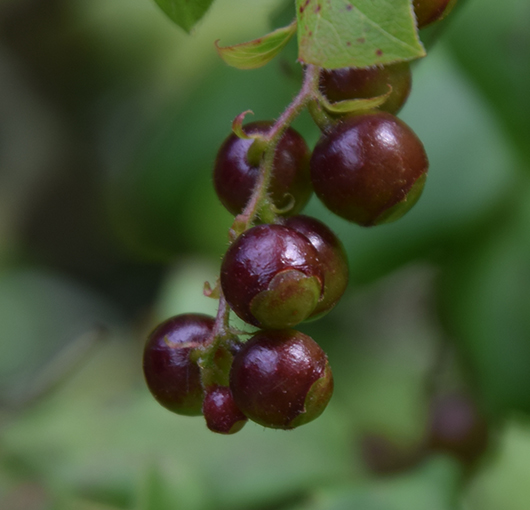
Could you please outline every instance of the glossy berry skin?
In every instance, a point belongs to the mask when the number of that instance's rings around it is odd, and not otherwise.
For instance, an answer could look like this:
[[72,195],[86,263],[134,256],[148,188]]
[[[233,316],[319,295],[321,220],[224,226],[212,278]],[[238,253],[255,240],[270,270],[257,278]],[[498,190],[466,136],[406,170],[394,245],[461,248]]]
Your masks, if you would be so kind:
[[442,19],[447,15],[448,15],[456,3],[456,0],[412,0],[418,28],[423,28],[433,23]]
[[203,391],[199,368],[189,357],[191,349],[199,346],[207,341],[214,325],[214,318],[200,314],[185,314],[170,318],[159,325],[149,336],[144,350],[143,361],[143,368],[146,381],[150,391],[155,398],[161,405],[178,414],[187,415],[200,415],[203,401]]
[[203,413],[208,428],[214,432],[227,435],[236,433],[242,429],[248,419],[239,409],[236,405],[231,394],[230,388],[222,386],[214,386],[207,389],[203,404]]
[[394,116],[385,112],[372,112],[350,117],[339,123],[321,137],[314,150],[311,161],[311,175],[315,192],[328,209],[345,219],[363,226],[371,226],[397,220],[415,204],[422,192],[428,168],[428,160],[422,143],[412,130],[402,121]]
[[[280,140],[275,154],[273,174],[269,190],[274,203],[278,209],[285,208],[294,197],[294,207],[284,214],[296,214],[301,211],[308,201],[312,193],[309,174],[309,164],[310,152],[303,138],[293,128],[288,128]],[[257,162],[248,162],[247,153],[254,140],[238,138],[235,134],[231,134],[221,146],[216,159],[213,176],[215,189],[219,199],[226,209],[234,215],[240,214],[249,200],[259,175],[259,166]],[[247,134],[264,133],[272,126],[272,122],[256,122],[245,125],[244,130]]]
[[324,223],[314,218],[303,215],[297,215],[286,220],[284,225],[297,231],[306,236],[316,250],[322,267],[324,283],[323,294],[316,307],[308,319],[318,319],[332,309],[342,296],[348,284],[349,272],[347,256],[341,241]]
[[320,89],[329,100],[333,102],[361,98],[373,98],[387,93],[389,84],[393,89],[388,99],[377,109],[395,114],[400,110],[405,103],[410,93],[412,80],[410,66],[407,62],[364,69],[346,68],[323,71],[320,78]]
[[220,279],[224,295],[230,307],[243,320],[258,327],[280,329],[293,326],[306,319],[314,310],[321,296],[323,281],[322,270],[317,251],[305,236],[295,230],[279,225],[273,224],[253,227],[237,238],[227,251],[222,262]]
[[235,402],[242,412],[252,420],[266,427],[281,429],[291,429],[311,421],[321,414],[330,400],[333,390],[333,379],[326,355],[314,340],[299,332],[292,330],[260,331],[248,341],[234,359],[230,375],[230,386]]
[[456,393],[442,396],[435,398],[431,404],[430,413],[429,436],[428,443],[431,451],[448,454],[458,459],[465,465],[471,466],[484,454],[488,447],[490,438],[488,422],[472,399],[466,395]]

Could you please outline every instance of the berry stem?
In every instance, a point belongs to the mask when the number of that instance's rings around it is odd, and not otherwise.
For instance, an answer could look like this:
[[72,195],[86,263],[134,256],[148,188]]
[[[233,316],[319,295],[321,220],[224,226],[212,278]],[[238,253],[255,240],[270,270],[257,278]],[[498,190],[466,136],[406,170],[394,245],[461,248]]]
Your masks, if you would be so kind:
[[265,146],[260,165],[260,174],[250,199],[242,213],[236,217],[231,230],[231,236],[232,240],[244,231],[251,227],[255,219],[259,215],[263,221],[270,223],[275,222],[276,214],[267,194],[271,179],[276,148],[283,134],[293,121],[309,103],[317,97],[320,71],[319,67],[308,65],[305,70],[304,79],[301,90],[271,128],[266,137],[257,140],[253,143]]
[[[318,91],[320,68],[309,64],[305,69],[304,80],[300,91],[274,124],[266,135],[255,140],[250,150],[253,159],[260,158],[260,170],[259,177],[250,199],[242,213],[236,217],[229,233],[231,241],[235,240],[239,235],[252,226],[258,215],[263,222],[272,223],[276,220],[276,209],[270,200],[268,194],[268,190],[271,180],[276,149],[283,134],[293,121],[310,102],[314,102],[318,97]],[[190,357],[198,362],[201,369],[201,377],[204,388],[223,378],[223,369],[216,361],[216,354],[224,347],[228,350],[227,343],[237,339],[230,330],[229,321],[230,309],[219,286],[219,306],[211,338],[206,344],[193,350]]]

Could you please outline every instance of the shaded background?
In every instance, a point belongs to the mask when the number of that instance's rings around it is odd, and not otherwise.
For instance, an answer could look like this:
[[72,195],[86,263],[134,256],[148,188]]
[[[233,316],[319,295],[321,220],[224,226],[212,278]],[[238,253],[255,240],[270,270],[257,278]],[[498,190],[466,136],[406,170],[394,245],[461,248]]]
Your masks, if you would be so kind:
[[[0,508],[8,510],[170,510],[303,510],[450,510],[527,510],[530,494],[530,210],[530,5],[527,0],[467,0],[442,24],[421,34],[425,41],[436,41],[426,59],[415,66],[413,92],[401,115],[423,140],[432,164],[423,198],[405,218],[391,225],[366,230],[336,218],[313,199],[305,211],[332,226],[348,250],[352,276],[347,295],[327,318],[301,327],[327,350],[337,383],[334,397],[321,419],[292,432],[272,431],[251,423],[235,436],[221,437],[208,432],[201,418],[176,417],[156,404],[144,386],[140,356],[146,334],[159,321],[182,312],[215,313],[215,302],[202,296],[203,280],[215,278],[232,219],[217,201],[211,183],[212,162],[234,116],[250,107],[259,119],[277,118],[301,85],[295,43],[267,67],[247,72],[226,68],[213,49],[214,39],[229,44],[253,38],[293,17],[293,5],[277,0],[218,0],[190,38],[173,25],[151,0],[0,0]],[[381,478],[369,473],[359,443],[366,431],[380,433],[404,446],[418,444],[425,432],[429,386],[434,378],[443,389],[470,388],[491,420],[494,440],[481,465],[462,483],[462,468],[452,459],[434,455],[402,475]],[[318,138],[317,127],[304,114],[294,124],[312,146]]]

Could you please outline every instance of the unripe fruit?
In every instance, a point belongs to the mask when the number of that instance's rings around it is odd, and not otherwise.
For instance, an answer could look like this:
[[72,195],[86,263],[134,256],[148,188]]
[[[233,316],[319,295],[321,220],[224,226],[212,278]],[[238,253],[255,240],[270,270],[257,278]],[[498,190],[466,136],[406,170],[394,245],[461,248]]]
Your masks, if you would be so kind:
[[170,318],[162,323],[150,334],[144,350],[143,367],[145,378],[150,391],[155,398],[161,405],[178,414],[187,415],[200,415],[203,401],[203,392],[199,367],[189,358],[191,350],[208,341],[214,324],[214,318],[200,314],[185,314]]
[[[291,215],[300,212],[308,201],[312,193],[309,174],[309,164],[310,152],[303,138],[293,128],[288,128],[280,140],[276,149],[273,166],[273,173],[269,189],[274,205],[279,209],[285,208],[294,199],[294,207],[288,211],[284,214]],[[225,140],[218,153],[213,173],[215,189],[219,199],[226,209],[234,215],[241,213],[251,196],[259,175],[259,162],[249,161],[247,155],[254,140],[238,138],[234,133]],[[273,124],[270,122],[256,122],[245,125],[244,130],[247,134],[266,133]]]
[[433,451],[452,455],[466,465],[471,466],[486,452],[490,437],[488,422],[472,399],[462,394],[448,394],[434,399],[431,405],[430,414],[429,437],[429,448]]
[[341,242],[337,237],[325,224],[318,220],[304,215],[298,215],[290,218],[285,221],[284,225],[304,235],[316,249],[322,269],[324,282],[323,294],[316,307],[308,319],[318,319],[332,309],[342,296],[347,286],[349,274],[347,255]]
[[240,318],[253,325],[264,328],[280,329],[293,326],[304,320],[314,311],[321,296],[323,282],[322,271],[317,251],[306,237],[295,230],[279,225],[259,225],[245,232],[231,245],[224,257],[221,268],[221,283],[224,295],[229,305]]
[[227,435],[236,433],[242,429],[248,419],[239,409],[236,405],[231,394],[230,388],[221,386],[214,386],[207,389],[203,404],[203,412],[207,426],[212,431],[218,433]]
[[428,161],[423,145],[416,135],[404,122],[390,114],[383,112],[370,112],[345,119],[321,137],[314,150],[311,160],[311,175],[314,188],[317,195],[327,208],[339,216],[363,226],[371,226],[397,220],[415,204],[422,192],[428,168]]
[[456,3],[456,0],[412,0],[418,28],[422,28],[444,18],[444,17],[450,13]]
[[309,422],[318,417],[329,403],[333,390],[333,379],[326,355],[314,340],[299,332],[292,330],[260,331],[248,341],[234,359],[230,375],[230,386],[235,402],[242,412],[252,420],[266,427],[281,429],[291,429]]
[[390,64],[386,66],[363,69],[347,68],[323,71],[320,78],[320,89],[329,100],[333,102],[361,98],[371,98],[382,95],[388,92],[388,86],[392,86],[392,91],[388,99],[377,109],[395,114],[400,110],[408,98],[411,88],[412,77],[409,63]]

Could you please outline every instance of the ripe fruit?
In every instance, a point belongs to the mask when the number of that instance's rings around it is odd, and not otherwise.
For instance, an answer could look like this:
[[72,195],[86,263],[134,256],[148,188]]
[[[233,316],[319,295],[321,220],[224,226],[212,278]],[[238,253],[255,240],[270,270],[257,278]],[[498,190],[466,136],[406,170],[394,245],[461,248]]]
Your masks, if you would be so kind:
[[235,357],[230,374],[230,386],[235,402],[242,412],[252,420],[266,427],[282,429],[291,429],[311,421],[321,414],[330,400],[333,390],[333,379],[326,355],[316,342],[309,337],[294,330],[281,330],[279,331],[262,331],[253,336]]
[[422,192],[428,167],[428,162],[423,145],[416,135],[403,121],[385,112],[370,112],[347,118],[322,136],[314,150],[311,160],[311,177],[316,194],[329,210],[346,219],[364,226],[371,226],[397,220],[415,204]]
[[259,225],[245,232],[231,245],[224,257],[221,268],[221,285],[228,304],[240,318],[253,325],[264,328],[280,329],[293,326],[306,319],[314,311],[321,296],[323,279],[321,266],[317,252],[307,237],[292,229],[279,225]]
[[443,18],[450,13],[456,3],[456,0],[413,0],[413,6],[417,21],[418,28],[423,28]]
[[[309,174],[309,164],[310,152],[303,138],[293,128],[288,128],[278,144],[274,159],[274,169],[269,191],[276,207],[280,209],[286,207],[291,201],[290,194],[294,200],[294,207],[285,213],[289,215],[299,213],[308,201],[312,193]],[[241,213],[249,199],[254,188],[259,174],[259,162],[250,162],[247,157],[248,151],[254,140],[242,139],[232,133],[225,141],[218,152],[213,175],[215,189],[219,199],[229,212],[235,215]],[[245,126],[244,130],[247,134],[264,133],[272,126],[272,122],[254,122]]]
[[391,439],[385,435],[374,433],[367,433],[361,439],[361,455],[368,470],[374,474],[380,476],[387,476],[402,473],[411,469],[424,459],[426,452],[423,442],[419,441],[414,444],[409,442],[399,441],[395,439]]
[[322,297],[309,317],[311,319],[319,318],[332,309],[342,296],[347,286],[349,273],[347,256],[341,242],[337,237],[325,224],[314,218],[302,215],[290,217],[285,221],[284,225],[297,231],[304,235],[316,249],[323,273],[324,285]]
[[462,394],[448,394],[434,399],[431,405],[430,414],[429,437],[428,443],[431,450],[452,455],[466,465],[473,465],[485,452],[489,443],[489,427],[486,419],[472,399]]
[[382,95],[388,92],[388,86],[392,86],[392,92],[386,101],[380,106],[379,110],[395,114],[402,108],[410,93],[412,78],[409,63],[399,63],[385,66],[364,69],[346,68],[331,70],[325,70],[321,73],[320,82],[320,89],[329,100],[334,102],[359,98],[371,98]]
[[248,419],[239,409],[236,405],[231,394],[230,388],[221,386],[214,386],[207,389],[203,404],[203,412],[208,428],[214,432],[224,434],[234,434],[242,429]]
[[159,325],[149,336],[144,350],[143,367],[145,378],[150,391],[155,398],[161,405],[178,414],[187,415],[200,415],[203,401],[203,391],[199,368],[189,357],[191,350],[206,342],[209,338],[214,324],[214,318],[201,314],[185,314],[170,318]]

